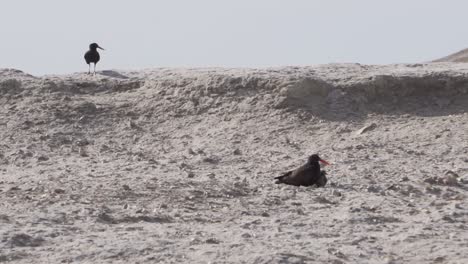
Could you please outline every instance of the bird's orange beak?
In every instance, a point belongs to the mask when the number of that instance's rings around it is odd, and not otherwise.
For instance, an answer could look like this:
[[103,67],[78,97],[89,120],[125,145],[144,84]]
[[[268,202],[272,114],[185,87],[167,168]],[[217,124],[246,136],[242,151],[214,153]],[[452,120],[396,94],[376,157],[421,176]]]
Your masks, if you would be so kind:
[[319,161],[325,165],[332,165],[330,163],[322,159],[319,159]]
[[99,46],[96,48],[102,49],[100,50],[105,50],[105,49]]

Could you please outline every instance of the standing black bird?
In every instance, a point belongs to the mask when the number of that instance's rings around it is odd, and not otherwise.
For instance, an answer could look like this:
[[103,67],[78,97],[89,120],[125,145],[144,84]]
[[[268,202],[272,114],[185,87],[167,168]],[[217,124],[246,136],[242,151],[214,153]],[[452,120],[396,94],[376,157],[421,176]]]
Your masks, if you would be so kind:
[[85,60],[89,67],[88,74],[90,74],[90,71],[91,63],[94,63],[94,74],[96,74],[96,65],[99,61],[100,60],[100,56],[97,50],[97,48],[98,48],[102,50],[105,50],[96,43],[93,43],[89,45],[89,51],[86,52],[84,56]]
[[326,165],[330,165],[328,162],[320,158],[317,154],[312,154],[308,159],[307,163],[299,168],[295,170],[286,172],[281,176],[274,178],[278,181],[275,182],[276,184],[283,183],[296,186],[310,186],[315,184],[319,187],[323,187],[327,181],[326,176],[326,172],[320,170],[320,162]]

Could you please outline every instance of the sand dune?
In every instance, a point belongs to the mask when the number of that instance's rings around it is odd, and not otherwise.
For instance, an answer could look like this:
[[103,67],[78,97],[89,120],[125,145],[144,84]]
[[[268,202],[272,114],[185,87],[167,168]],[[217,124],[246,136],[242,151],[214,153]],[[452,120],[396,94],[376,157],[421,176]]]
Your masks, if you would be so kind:
[[447,56],[433,61],[434,62],[457,62],[464,63],[468,62],[468,48],[467,48]]
[[[309,67],[284,67],[261,69],[154,69],[136,72],[106,71],[96,76],[81,74],[36,77],[11,69],[0,69],[0,262],[23,263],[468,263],[468,202],[468,64],[426,64],[372,66],[355,64],[338,64]],[[273,177],[302,164],[309,155],[316,152],[334,165],[327,167],[329,181],[325,188],[294,187],[274,184]]]

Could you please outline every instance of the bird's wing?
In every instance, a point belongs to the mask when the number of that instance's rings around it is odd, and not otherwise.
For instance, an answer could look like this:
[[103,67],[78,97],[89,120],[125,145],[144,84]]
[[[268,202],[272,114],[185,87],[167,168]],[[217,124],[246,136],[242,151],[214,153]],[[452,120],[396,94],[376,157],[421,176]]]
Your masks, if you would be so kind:
[[85,53],[84,58],[89,65],[90,60],[89,56],[90,58],[90,54],[89,51]]
[[304,173],[308,168],[308,166],[306,165],[304,165],[300,167],[293,171],[292,172],[291,178],[292,177],[297,177],[295,176],[300,175]]

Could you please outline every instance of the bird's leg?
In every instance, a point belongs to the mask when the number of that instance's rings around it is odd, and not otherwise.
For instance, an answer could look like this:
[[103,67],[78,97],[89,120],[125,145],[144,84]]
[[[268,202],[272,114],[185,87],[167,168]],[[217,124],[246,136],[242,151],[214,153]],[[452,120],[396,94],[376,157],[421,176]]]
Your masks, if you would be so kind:
[[94,63],[94,75],[96,75],[96,63]]
[[88,64],[89,68],[88,70],[88,74],[92,73],[90,71],[91,66],[92,65]]

